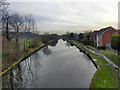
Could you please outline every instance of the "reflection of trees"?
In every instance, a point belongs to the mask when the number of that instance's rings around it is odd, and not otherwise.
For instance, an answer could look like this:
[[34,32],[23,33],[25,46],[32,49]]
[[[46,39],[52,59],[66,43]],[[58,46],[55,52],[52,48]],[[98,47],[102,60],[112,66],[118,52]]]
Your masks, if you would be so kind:
[[[23,73],[22,68],[22,67],[20,63],[19,64],[18,63],[14,69],[12,69],[12,73],[10,74],[10,77],[13,79],[13,82],[11,79],[11,83],[13,83],[13,87],[16,88],[21,88],[19,87],[23,88],[24,86],[24,81],[22,75],[22,71]],[[11,74],[12,74],[14,74],[12,75]],[[12,77],[11,77],[11,76],[12,76]]]
[[3,74],[2,82],[3,80],[2,85],[3,83],[3,88],[11,88],[13,90],[13,88],[17,88],[25,86],[24,85],[24,84],[22,76],[22,70],[20,64],[19,64],[14,68],[9,70],[8,73],[7,72],[4,76]]
[[[39,73],[40,67],[43,65],[40,63],[41,61],[40,55],[37,51],[33,56],[34,60],[33,58],[35,70],[34,72],[35,74],[34,75],[34,79],[37,80],[38,76],[38,71]],[[36,84],[35,83],[35,85],[36,85]]]
[[10,73],[10,84],[12,90],[13,88],[13,73],[11,68]]
[[54,47],[55,46],[57,45],[58,41],[59,40],[55,40],[50,43],[49,44],[49,45]]
[[30,59],[32,58],[30,57],[25,60],[25,65],[24,69],[26,69],[28,77],[25,76],[27,82],[31,83],[32,81],[34,83],[33,75],[34,75],[32,71],[32,67],[33,63],[31,63],[35,61]]
[[49,46],[45,46],[43,49],[43,53],[47,55],[50,55],[51,54],[51,50],[47,47]]
[[35,66],[36,66],[39,65],[37,66],[41,65],[40,62],[41,61],[40,54],[37,52],[33,54],[33,57],[35,62]]
[[12,89],[16,88],[20,88],[31,87],[36,87],[36,83],[35,83],[38,77],[38,70],[40,70],[40,65],[41,67],[40,60],[40,54],[37,52],[30,57],[20,63],[15,66],[15,68],[11,69],[4,75],[3,75],[2,79],[3,83],[2,81],[3,88],[12,88],[10,89],[14,88]]
[[7,73],[2,76],[2,88],[11,88],[12,90],[13,86],[13,73],[11,68]]
[[[36,84],[38,83],[35,83],[38,77],[38,73],[40,69],[41,64],[40,63],[40,56],[39,52],[37,52],[30,57],[18,64],[12,69],[10,69],[7,73],[3,75],[2,79],[3,83],[2,81],[3,88],[12,88],[10,89],[18,88],[33,87],[39,86]],[[48,49],[45,51],[48,53],[50,53]]]

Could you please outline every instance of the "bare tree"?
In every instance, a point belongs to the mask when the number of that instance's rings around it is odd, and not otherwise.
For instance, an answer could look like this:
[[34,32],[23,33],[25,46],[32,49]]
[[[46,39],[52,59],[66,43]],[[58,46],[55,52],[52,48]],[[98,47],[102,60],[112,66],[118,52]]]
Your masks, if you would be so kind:
[[[2,12],[2,32],[4,36],[5,34],[6,39],[9,41],[15,37],[16,35],[16,42],[18,42],[18,37],[20,28],[22,24],[22,18],[19,14],[15,13],[11,15],[9,13],[8,9],[7,9],[10,3],[6,2],[6,0],[2,0],[2,3],[1,1],[0,5]],[[13,31],[14,29],[14,33],[12,34],[10,34],[11,30]]]
[[35,36],[37,27],[34,19],[32,19],[31,22],[32,26],[31,24],[32,34],[33,32],[32,41],[33,47],[34,47],[37,41],[37,38]]
[[10,16],[8,12],[6,12],[6,14],[5,12],[3,16],[2,14],[2,29],[3,35],[5,35],[7,40],[9,40],[9,24]]
[[23,20],[22,16],[18,15],[20,14],[14,13],[16,14],[12,14],[10,18],[10,28],[13,29],[14,35],[11,35],[13,36],[9,39],[12,39],[14,36],[16,40],[16,43],[18,43],[19,37],[19,33],[23,25]]
[[[25,19],[24,24],[24,31],[26,32],[30,32],[34,34],[35,32],[36,25],[35,24],[35,20],[34,20],[32,15],[30,14],[26,15],[25,16],[24,21]],[[29,47],[30,47],[32,43],[30,42],[33,41],[33,46],[34,44],[34,36],[32,35],[29,39]],[[25,38],[24,40],[24,51],[25,49]]]
[[8,40],[8,24],[9,16],[7,8],[8,8],[9,4],[6,0],[1,0],[0,3],[0,20],[1,18],[0,23],[2,25],[0,25],[3,33],[3,31],[6,32],[7,38]]
[[32,15],[30,14],[29,14],[25,16],[25,31],[30,32],[31,32],[35,23]]
[[[2,28],[3,34],[5,34],[8,41],[9,41],[15,37],[16,36],[17,37],[16,42],[18,42],[18,38],[17,35],[19,35],[19,31],[22,30],[19,28],[22,28],[23,22],[22,17],[18,14],[16,13],[11,15],[7,12],[3,17],[2,15]],[[10,32],[13,32],[11,35]]]
[[1,14],[5,12],[6,12],[7,9],[10,3],[9,3],[5,0],[0,0],[0,10],[2,13]]

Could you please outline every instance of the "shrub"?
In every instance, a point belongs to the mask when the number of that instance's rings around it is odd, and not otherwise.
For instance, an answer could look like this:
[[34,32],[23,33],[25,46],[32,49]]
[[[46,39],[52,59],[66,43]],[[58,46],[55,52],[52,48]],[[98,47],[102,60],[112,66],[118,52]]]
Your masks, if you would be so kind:
[[111,44],[112,48],[120,51],[120,35],[113,35],[112,37]]
[[114,49],[118,50],[118,54],[120,54],[120,35],[113,35],[112,38],[111,43],[111,47]]

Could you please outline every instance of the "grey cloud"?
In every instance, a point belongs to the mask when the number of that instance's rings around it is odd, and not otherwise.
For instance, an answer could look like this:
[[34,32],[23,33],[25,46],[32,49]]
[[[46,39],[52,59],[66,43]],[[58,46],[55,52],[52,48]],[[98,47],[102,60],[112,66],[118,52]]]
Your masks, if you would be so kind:
[[91,26],[92,30],[94,28],[98,28],[105,25],[105,26],[110,24],[111,25],[116,25],[117,21],[117,12],[116,7],[114,7],[113,3],[116,5],[118,3],[110,2],[109,1],[107,2],[38,2],[34,3],[30,2],[21,2],[23,3],[18,2],[14,3],[16,2],[11,3],[10,11],[16,11],[22,14],[25,14],[30,13],[34,15],[35,19],[37,22],[40,28],[45,31],[46,30],[48,31],[55,30],[59,32],[60,29],[64,31],[66,28],[71,30],[86,29],[90,29]]

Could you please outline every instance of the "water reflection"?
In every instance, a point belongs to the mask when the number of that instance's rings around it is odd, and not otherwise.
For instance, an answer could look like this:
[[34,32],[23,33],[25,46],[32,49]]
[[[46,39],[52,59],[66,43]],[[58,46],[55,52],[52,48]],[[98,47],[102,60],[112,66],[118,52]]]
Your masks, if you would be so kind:
[[22,76],[23,71],[22,68],[21,64],[18,64],[17,66],[16,64],[16,68],[11,70],[11,74],[13,74],[9,76],[13,76],[10,78],[13,78],[13,81],[11,79],[11,83],[12,81],[14,85],[14,87],[20,87],[24,86],[24,82]]
[[66,46],[70,47],[71,46],[69,42],[66,42]]
[[[9,72],[5,74],[2,78],[2,87],[5,88],[12,88],[10,89],[19,88],[26,88],[27,85],[28,88],[32,86],[33,87],[35,88],[36,86],[36,84],[34,84],[35,80],[37,80],[38,74],[38,70],[40,70],[40,66],[42,66],[40,62],[40,56],[38,52],[36,52],[36,53],[22,62],[18,64],[13,68],[8,71]],[[32,85],[30,84],[33,83]],[[28,77],[25,77],[26,76]]]
[[70,45],[71,46],[73,47],[73,44],[71,42]]
[[42,49],[44,54],[46,55],[50,55],[51,53],[51,51],[48,47],[48,45],[46,46]]
[[3,76],[5,77],[2,77],[2,87],[5,88],[14,88],[19,87],[17,88],[22,87],[24,86],[24,82],[22,77],[22,73],[21,66],[19,63],[17,66],[16,64],[16,67],[12,69],[10,69],[8,73]]
[[57,45],[58,41],[59,40],[54,40],[53,42],[49,43],[50,46],[55,47]]
[[68,42],[66,42],[66,46],[70,47],[71,45],[73,48],[74,45],[72,43]]
[[[3,88],[88,88],[90,84],[92,78],[96,70],[96,69],[90,60],[83,53],[79,52],[77,48],[75,47],[72,48],[66,47],[65,42],[61,40],[59,40],[59,45],[58,43],[54,48],[50,46],[47,46],[42,49],[34,54],[30,57],[20,63],[14,68],[10,70],[9,71],[9,72],[4,75],[3,76],[2,81],[3,79]],[[70,46],[74,46],[73,45],[69,43],[68,45]],[[52,45],[54,46],[56,44]],[[52,54],[51,52],[52,49]],[[48,55],[50,56],[45,56]]]

